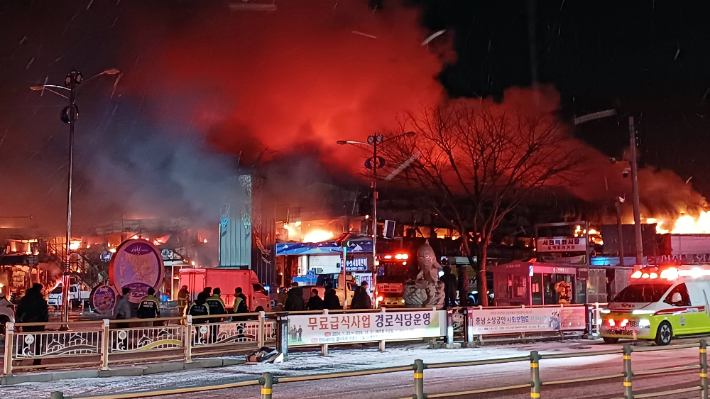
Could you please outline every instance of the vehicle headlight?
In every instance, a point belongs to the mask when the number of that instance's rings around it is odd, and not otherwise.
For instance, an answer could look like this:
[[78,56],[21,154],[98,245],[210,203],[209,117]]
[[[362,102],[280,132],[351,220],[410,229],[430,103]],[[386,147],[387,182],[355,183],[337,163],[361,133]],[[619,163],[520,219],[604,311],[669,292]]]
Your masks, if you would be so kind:
[[638,324],[639,326],[639,328],[649,328],[651,324],[649,319],[640,319]]

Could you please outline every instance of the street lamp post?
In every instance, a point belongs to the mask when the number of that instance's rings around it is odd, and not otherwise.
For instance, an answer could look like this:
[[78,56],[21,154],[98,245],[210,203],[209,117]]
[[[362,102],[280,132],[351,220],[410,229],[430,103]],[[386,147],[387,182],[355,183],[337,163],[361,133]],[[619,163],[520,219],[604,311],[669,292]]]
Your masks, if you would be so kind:
[[[67,327],[68,319],[69,290],[70,278],[71,244],[72,195],[73,169],[74,135],[76,121],[78,116],[78,109],[75,103],[75,95],[77,86],[83,82],[87,82],[96,77],[103,75],[115,75],[121,71],[112,67],[85,80],[80,72],[72,71],[65,78],[64,86],[44,84],[44,85],[30,87],[31,90],[40,91],[44,92],[46,90],[69,100],[69,105],[63,109],[60,117],[62,121],[69,125],[69,162],[68,171],[67,204],[66,243],[66,254],[63,270],[62,281],[63,285],[62,296],[62,322],[65,323],[63,327]],[[58,89],[68,91],[68,96],[67,96],[53,89]]]
[[[373,178],[372,187],[373,191],[372,208],[372,242],[373,246],[372,250],[373,262],[373,289],[375,293],[375,302],[377,293],[377,268],[378,264],[377,257],[377,236],[378,232],[377,219],[377,203],[378,195],[377,182],[378,176],[377,172],[380,162],[377,151],[378,145],[385,142],[383,134],[374,134],[367,137],[367,142],[348,140],[341,140],[336,143],[340,145],[352,144],[355,145],[368,145],[373,147],[373,157],[370,161],[373,172]],[[388,141],[403,137],[409,137],[414,135],[414,132],[409,132],[386,139]],[[344,262],[343,266],[344,270],[346,266]]]

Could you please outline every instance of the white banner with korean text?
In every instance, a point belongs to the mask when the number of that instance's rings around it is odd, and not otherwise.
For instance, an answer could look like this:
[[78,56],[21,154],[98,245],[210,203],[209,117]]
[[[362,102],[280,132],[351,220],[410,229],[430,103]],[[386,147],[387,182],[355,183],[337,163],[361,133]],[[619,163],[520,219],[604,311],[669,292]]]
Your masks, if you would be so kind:
[[529,332],[548,332],[582,330],[586,329],[586,310],[583,306],[575,307],[548,307],[540,308],[474,309],[469,318],[474,335],[484,335]]
[[445,335],[446,323],[446,316],[443,310],[431,310],[429,311],[415,311],[363,313],[289,315],[289,329],[288,346],[297,346],[380,341],[389,341],[409,339],[438,337]]
[[536,251],[540,253],[545,252],[585,252],[587,249],[587,242],[586,237],[538,237],[536,243]]

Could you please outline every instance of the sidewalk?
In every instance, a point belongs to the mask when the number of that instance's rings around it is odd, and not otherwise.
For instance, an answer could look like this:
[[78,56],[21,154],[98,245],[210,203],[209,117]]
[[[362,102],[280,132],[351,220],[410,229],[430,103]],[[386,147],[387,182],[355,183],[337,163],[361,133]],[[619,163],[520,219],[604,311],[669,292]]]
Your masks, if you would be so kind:
[[[376,368],[411,365],[415,359],[423,359],[425,363],[434,363],[501,358],[527,355],[532,349],[545,353],[578,352],[614,349],[622,346],[603,345],[595,341],[566,341],[465,349],[428,349],[425,343],[402,344],[390,347],[384,352],[378,352],[376,347],[332,349],[329,356],[321,356],[315,351],[291,353],[288,362],[281,364],[270,364],[246,365],[242,363],[243,357],[218,358],[196,360],[192,366],[177,362],[117,368],[106,373],[93,370],[41,372],[33,374],[33,381],[0,387],[0,393],[4,399],[19,398],[48,398],[52,391],[62,391],[65,396],[81,396],[143,391],[244,381],[259,378],[263,372],[271,372],[277,376],[299,376]],[[607,360],[607,356],[592,358],[565,359],[571,365]],[[213,367],[197,369],[201,362],[207,362],[201,366]]]

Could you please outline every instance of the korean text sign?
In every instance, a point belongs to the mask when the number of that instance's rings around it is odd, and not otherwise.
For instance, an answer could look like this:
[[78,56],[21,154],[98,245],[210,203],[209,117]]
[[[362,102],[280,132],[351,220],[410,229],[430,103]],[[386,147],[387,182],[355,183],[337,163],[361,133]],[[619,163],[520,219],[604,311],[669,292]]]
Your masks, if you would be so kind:
[[537,252],[585,252],[587,249],[587,242],[585,237],[541,237],[537,239],[536,246]]
[[317,345],[354,342],[365,342],[442,336],[445,329],[446,319],[443,311],[429,311],[331,314],[293,315],[289,316],[289,335],[288,342],[289,346]]
[[474,335],[528,332],[547,332],[577,330],[585,330],[585,307],[550,307],[548,308],[529,308],[473,310],[469,318]]

